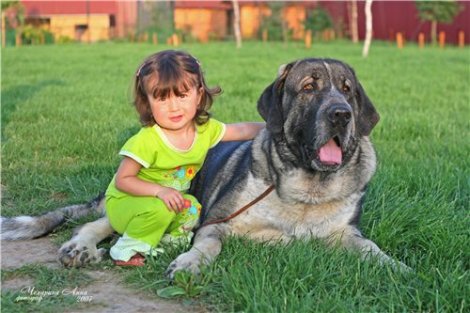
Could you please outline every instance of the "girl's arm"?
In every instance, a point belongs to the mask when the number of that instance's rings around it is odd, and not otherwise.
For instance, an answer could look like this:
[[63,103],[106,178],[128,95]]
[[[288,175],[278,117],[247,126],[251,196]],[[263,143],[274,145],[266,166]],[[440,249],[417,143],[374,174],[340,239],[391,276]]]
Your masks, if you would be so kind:
[[128,157],[124,157],[117,171],[115,180],[116,188],[131,195],[140,196],[146,196],[157,197],[164,201],[167,207],[176,212],[178,212],[183,209],[184,204],[184,200],[180,192],[172,188],[162,186],[158,184],[145,181],[136,176],[142,167],[139,163]]
[[265,123],[255,122],[246,122],[244,123],[226,124],[226,130],[222,140],[223,141],[249,140],[254,138],[259,132],[259,131],[265,127]]

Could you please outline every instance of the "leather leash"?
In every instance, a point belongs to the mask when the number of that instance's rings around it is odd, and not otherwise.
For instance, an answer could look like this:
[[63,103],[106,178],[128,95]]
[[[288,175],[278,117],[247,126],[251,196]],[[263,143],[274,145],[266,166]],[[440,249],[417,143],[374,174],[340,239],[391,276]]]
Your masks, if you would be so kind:
[[274,185],[271,185],[261,194],[256,198],[235,212],[228,216],[222,219],[217,220],[208,222],[201,225],[199,228],[206,226],[225,222],[237,216],[245,211],[255,204],[260,201],[264,198],[271,192],[275,189]]

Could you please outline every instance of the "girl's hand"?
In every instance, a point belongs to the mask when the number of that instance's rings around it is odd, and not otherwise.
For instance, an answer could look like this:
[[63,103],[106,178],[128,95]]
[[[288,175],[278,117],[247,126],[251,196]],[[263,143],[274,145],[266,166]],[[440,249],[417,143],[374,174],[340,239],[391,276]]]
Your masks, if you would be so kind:
[[155,183],[142,180],[137,177],[142,165],[131,158],[128,157],[124,157],[118,170],[116,176],[116,188],[129,194],[137,196],[149,196],[151,197],[155,196],[159,198],[164,202],[168,209],[178,213],[182,211],[184,206],[184,200],[182,194],[173,188],[165,187]]
[[173,188],[161,186],[159,190],[157,191],[156,196],[162,200],[168,208],[177,213],[181,212],[184,208],[184,199],[181,193]]

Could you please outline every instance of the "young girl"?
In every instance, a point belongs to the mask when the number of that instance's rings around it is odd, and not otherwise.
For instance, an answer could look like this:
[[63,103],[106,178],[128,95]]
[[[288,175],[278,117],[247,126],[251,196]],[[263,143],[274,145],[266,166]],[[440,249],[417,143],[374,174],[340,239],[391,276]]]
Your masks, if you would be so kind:
[[135,76],[134,93],[134,104],[143,125],[139,132],[128,140],[121,149],[122,161],[106,192],[106,212],[113,229],[122,235],[109,252],[117,265],[126,266],[143,266],[145,254],[153,253],[164,235],[172,239],[191,236],[190,230],[197,224],[201,207],[196,198],[187,194],[191,180],[202,166],[208,150],[220,141],[241,140],[251,139],[264,127],[264,123],[252,123],[224,124],[210,117],[208,111],[212,104],[214,96],[221,92],[220,87],[210,88],[206,85],[199,62],[189,54],[180,51],[169,50],[156,53],[147,58],[138,69]]

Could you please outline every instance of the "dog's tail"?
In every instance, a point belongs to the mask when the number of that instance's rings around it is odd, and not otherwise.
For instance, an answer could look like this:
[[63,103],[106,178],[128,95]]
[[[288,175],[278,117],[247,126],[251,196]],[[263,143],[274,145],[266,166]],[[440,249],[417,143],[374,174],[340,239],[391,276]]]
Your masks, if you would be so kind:
[[88,203],[63,207],[39,216],[20,216],[8,218],[1,217],[0,240],[12,240],[31,239],[39,237],[49,233],[66,221],[70,220],[74,220],[92,213],[97,213],[104,216],[104,194],[100,194],[99,196]]

